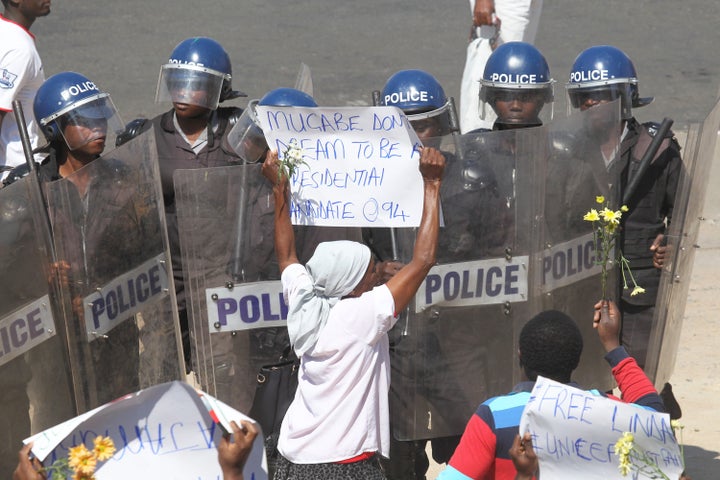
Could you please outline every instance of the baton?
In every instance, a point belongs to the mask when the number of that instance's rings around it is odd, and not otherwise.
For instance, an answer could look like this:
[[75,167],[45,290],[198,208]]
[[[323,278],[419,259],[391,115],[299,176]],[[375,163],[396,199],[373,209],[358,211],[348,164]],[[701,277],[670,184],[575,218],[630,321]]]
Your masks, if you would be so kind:
[[13,110],[16,120],[26,162],[28,166],[30,174],[34,177],[35,181],[31,182],[41,202],[46,229],[44,233],[49,239],[49,244],[52,262],[57,262],[52,235],[52,229],[46,200],[43,189],[40,187],[38,179],[37,165],[34,160],[32,148],[21,102],[15,99],[12,103]]
[[661,144],[674,121],[666,116],[659,127],[648,148],[642,158],[640,164],[636,173],[629,182],[624,192],[622,205],[627,205],[637,189],[641,180],[660,147]]

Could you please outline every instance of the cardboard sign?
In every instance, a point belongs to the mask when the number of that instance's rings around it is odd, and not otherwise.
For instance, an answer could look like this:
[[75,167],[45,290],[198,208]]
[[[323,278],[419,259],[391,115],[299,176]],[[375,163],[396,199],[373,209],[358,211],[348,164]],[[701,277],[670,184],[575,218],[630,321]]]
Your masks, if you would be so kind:
[[302,149],[302,158],[305,164],[300,166],[291,179],[292,198],[290,212],[293,224],[359,227],[417,227],[421,220],[423,197],[422,178],[418,168],[421,144],[403,112],[395,107],[337,107],[307,108],[258,106],[255,111],[271,150],[277,150],[280,160],[292,141]]
[[[117,450],[112,458],[98,466],[96,473],[98,480],[122,480],[130,478],[199,479],[223,479],[218,460],[217,446],[224,431],[212,418],[223,418],[227,424],[231,420],[238,421],[249,418],[202,392],[198,392],[185,383],[176,381],[154,386],[123,397],[24,440],[25,444],[33,442],[32,453],[47,465],[51,465],[56,459],[67,457],[69,449],[82,443],[92,450],[94,438],[99,435],[111,437]],[[256,438],[244,470],[244,477],[248,479],[267,480],[267,467],[262,432]]]
[[[539,459],[541,476],[557,480],[598,479],[620,478],[618,457],[614,452],[615,445],[625,431],[633,434],[636,448],[647,453],[648,457],[670,478],[679,478],[683,468],[679,446],[671,428],[669,415],[653,411],[634,404],[628,404],[565,385],[539,376],[523,413],[520,425],[520,432],[531,432],[533,447]],[[630,474],[627,478],[652,478],[647,476],[634,476]]]

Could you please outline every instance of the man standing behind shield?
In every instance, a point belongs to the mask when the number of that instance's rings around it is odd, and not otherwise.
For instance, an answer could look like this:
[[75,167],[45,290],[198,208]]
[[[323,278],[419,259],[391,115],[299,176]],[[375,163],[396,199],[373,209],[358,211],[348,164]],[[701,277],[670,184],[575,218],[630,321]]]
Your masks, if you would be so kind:
[[243,111],[237,107],[219,107],[220,103],[247,95],[232,89],[232,68],[229,55],[216,40],[205,37],[191,37],[180,42],[172,51],[167,62],[161,67],[155,98],[156,103],[171,102],[173,108],[151,120],[139,119],[129,123],[121,142],[126,141],[152,125],[155,133],[172,265],[187,373],[192,369],[190,338],[186,297],[177,221],[173,175],[176,170],[226,166],[243,161],[227,145],[225,140],[230,129]]
[[[624,52],[613,46],[602,45],[591,47],[580,53],[575,59],[566,88],[570,107],[583,111],[619,99],[621,103],[621,142],[618,150],[603,149],[602,153],[607,169],[620,177],[620,194],[629,211],[622,219],[620,249],[627,260],[637,283],[646,293],[631,296],[632,288],[622,289],[619,304],[622,315],[622,343],[643,369],[645,365],[662,270],[666,260],[665,232],[672,218],[677,190],[683,167],[679,145],[672,132],[668,132],[634,192],[626,191],[640,170],[640,162],[658,128],[656,123],[639,123],[633,115],[632,109],[648,105],[653,99],[639,97],[638,81],[634,64]],[[668,383],[662,393],[669,408],[673,404],[677,407],[670,410],[672,418],[679,418],[681,413]]]

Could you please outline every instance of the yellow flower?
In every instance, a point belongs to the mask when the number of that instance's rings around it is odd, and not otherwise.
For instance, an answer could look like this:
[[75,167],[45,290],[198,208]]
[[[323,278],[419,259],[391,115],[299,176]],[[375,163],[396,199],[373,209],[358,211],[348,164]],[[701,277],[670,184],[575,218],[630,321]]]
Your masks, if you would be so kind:
[[71,448],[69,455],[69,466],[78,473],[92,474],[94,471],[97,463],[97,459],[93,453],[86,448],[84,444]]
[[631,291],[631,296],[634,296],[640,294],[645,293],[645,289],[639,286],[635,286],[632,292]]
[[99,436],[94,439],[94,447],[93,451],[98,461],[103,461],[111,459],[116,450],[113,442],[110,437],[103,437]]
[[605,221],[611,224],[619,224],[621,216],[622,216],[622,212],[618,211],[613,211],[605,207],[600,213]]
[[598,213],[596,209],[592,209],[582,218],[586,221],[592,221],[590,222],[598,221],[600,218]]
[[684,425],[679,422],[679,420],[671,420],[671,428],[674,430],[680,430],[684,429]]
[[602,204],[606,201],[605,200],[604,196],[596,196],[596,203],[601,204]]
[[629,209],[626,205],[622,205],[620,210],[623,212],[628,212],[629,210]]
[[72,479],[75,480],[96,480],[95,476],[91,473],[85,473],[78,471],[73,475]]

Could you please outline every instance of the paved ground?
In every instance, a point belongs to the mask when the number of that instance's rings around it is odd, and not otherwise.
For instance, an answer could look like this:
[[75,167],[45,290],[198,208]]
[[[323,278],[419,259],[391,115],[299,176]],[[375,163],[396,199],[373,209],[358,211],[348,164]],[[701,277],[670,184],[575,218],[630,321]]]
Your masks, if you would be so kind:
[[[235,0],[151,2],[98,0],[91,2],[73,0],[55,3],[50,17],[38,20],[34,27],[47,76],[66,69],[83,72],[111,94],[126,121],[138,116],[152,116],[163,110],[153,102],[159,68],[177,42],[191,35],[211,35],[227,47],[235,68],[234,85],[256,99],[271,88],[293,85],[301,61],[311,66],[316,98],[320,104],[351,105],[370,104],[372,89],[380,89],[389,75],[402,68],[423,68],[434,74],[456,100],[465,56],[464,48],[471,19],[467,1],[410,0],[346,2],[334,0],[307,0],[303,2],[270,2],[263,0]],[[558,81],[556,114],[565,113],[563,84],[575,56],[587,46],[612,43],[627,52],[636,63],[642,96],[655,95],[658,101],[636,113],[641,120],[661,120],[663,116],[673,116],[677,133],[683,135],[691,122],[702,120],[712,107],[718,91],[720,72],[717,50],[717,27],[720,23],[720,8],[715,0],[632,0],[583,1],[579,0],[546,0],[537,41]],[[717,478],[720,424],[718,400],[720,387],[715,378],[720,358],[713,333],[720,330],[717,314],[720,293],[716,278],[720,265],[720,193],[712,189],[720,180],[720,167],[715,165],[707,198],[679,352],[672,382],[683,407],[689,471],[695,479]]]

